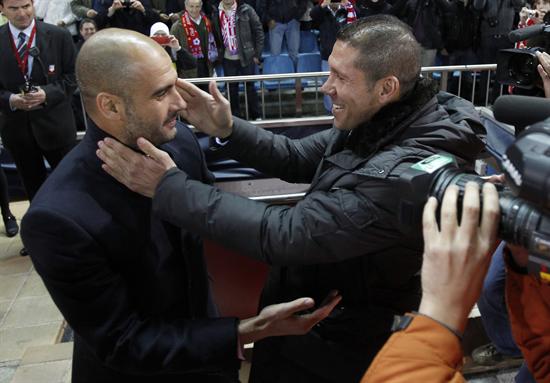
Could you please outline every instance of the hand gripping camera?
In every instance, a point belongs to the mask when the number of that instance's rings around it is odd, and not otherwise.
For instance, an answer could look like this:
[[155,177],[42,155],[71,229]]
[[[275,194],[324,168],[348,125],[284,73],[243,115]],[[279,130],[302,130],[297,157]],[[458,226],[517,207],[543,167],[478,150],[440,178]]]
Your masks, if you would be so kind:
[[[528,249],[529,253],[529,272],[550,281],[550,118],[532,126],[519,135],[502,158],[501,164],[506,176],[506,186],[501,186],[499,192],[499,201],[501,213],[499,231],[499,238]],[[401,175],[399,181],[400,193],[403,197],[400,202],[400,221],[404,228],[420,227],[423,207],[429,196],[434,196],[441,203],[446,188],[451,185],[457,185],[459,189],[459,206],[461,206],[466,182],[471,181],[481,184],[487,181],[474,174],[465,173],[459,169],[453,156],[443,153],[427,158],[413,165]]]

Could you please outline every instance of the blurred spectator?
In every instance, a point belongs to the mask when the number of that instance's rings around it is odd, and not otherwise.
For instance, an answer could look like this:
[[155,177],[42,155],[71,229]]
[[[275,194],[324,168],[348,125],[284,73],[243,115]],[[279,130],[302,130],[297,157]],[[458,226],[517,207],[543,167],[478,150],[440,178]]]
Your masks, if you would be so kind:
[[70,3],[71,9],[77,18],[83,19],[85,18],[94,19],[97,15],[97,11],[93,9],[93,0],[72,0]]
[[202,0],[185,0],[185,7],[186,9],[178,21],[172,26],[171,33],[177,38],[182,49],[186,50],[196,61],[195,68],[178,70],[179,76],[184,78],[211,77],[213,72],[213,67],[218,58],[217,46],[212,27],[211,22],[202,11]]
[[[473,0],[474,9],[481,15],[479,48],[478,50],[479,62],[482,64],[495,64],[497,61],[497,55],[499,50],[513,48],[513,44],[508,38],[508,34],[514,27],[514,18],[516,13],[520,11],[525,4],[525,0]],[[500,94],[500,86],[496,85],[492,87],[492,92],[488,95],[486,94],[489,83],[488,74],[483,73],[481,77],[481,83],[480,90],[483,101],[488,96],[489,104]]]
[[169,33],[169,30],[167,25],[161,22],[157,22],[150,28],[150,37],[154,39],[158,43],[163,46],[171,58],[178,72],[195,67],[196,65],[196,60],[190,53],[182,48],[177,38]]
[[444,50],[442,52],[443,57],[446,58],[444,65],[456,65],[473,64],[478,61],[474,52],[477,48],[479,23],[479,16],[475,11],[471,1],[467,0],[458,0],[456,1],[445,1],[441,2],[442,16],[442,26]]
[[[75,119],[77,131],[85,131],[86,127],[85,116],[79,88],[77,88],[72,96],[71,105]],[[81,39],[76,44],[77,55],[79,53],[82,46],[93,34],[97,32],[97,25],[93,19],[84,18],[80,23],[79,31]]]
[[79,31],[80,35],[80,39],[76,45],[77,52],[79,52],[81,48],[85,41],[95,33],[97,32],[97,26],[94,20],[92,19],[84,18],[80,23]]
[[283,39],[286,40],[289,55],[293,62],[296,68],[300,41],[300,19],[306,10],[307,6],[307,0],[296,0],[292,1],[284,0],[266,0],[265,16],[269,30],[269,39],[271,54],[276,55],[281,54],[283,43]]
[[[53,170],[66,153],[72,149],[76,140],[76,132],[70,102],[76,81],[74,72],[75,54],[75,47],[70,35],[65,29],[35,20],[35,12],[32,0],[2,0],[0,4],[0,9],[9,20],[9,24],[0,27],[0,35],[6,37],[0,41],[0,106],[6,119],[1,134],[2,142],[12,156],[22,179],[27,196],[31,201],[47,176],[45,158]],[[31,49],[35,53],[18,67],[16,59],[21,59],[27,52],[30,57]],[[19,50],[12,49],[9,36],[19,45]]]
[[404,21],[412,27],[414,35],[422,47],[422,52],[421,63],[422,67],[434,65],[436,56],[438,50],[443,48],[442,25],[442,11],[441,4],[447,0],[406,0],[404,1],[399,1],[395,3],[395,15]]
[[70,0],[35,0],[36,17],[49,24],[56,25],[68,30],[76,42],[77,34],[76,17],[72,11],[70,5]]
[[0,14],[0,26],[6,24],[8,21],[6,17],[1,13]]
[[168,25],[171,25],[177,21],[181,15],[182,12],[185,8],[185,0],[151,0],[152,7],[155,12],[159,15],[160,20]]
[[148,35],[149,31],[151,25],[159,20],[159,15],[152,10],[150,0],[94,0],[94,9],[99,13],[96,17],[96,21],[98,28],[113,27],[133,30]]
[[355,2],[355,6],[358,18],[366,17],[377,14],[391,14],[393,8],[391,4],[385,0],[358,0]]
[[[218,16],[212,19],[220,40],[220,51],[223,58],[222,63],[225,76],[251,75],[255,74],[256,67],[260,62],[264,41],[264,35],[261,21],[252,7],[245,3],[238,4],[236,0],[222,0],[219,5]],[[248,106],[248,119],[256,119],[260,117],[260,113],[257,94],[254,83],[249,81],[246,85],[246,90]],[[230,83],[229,91],[232,114],[239,117],[245,117],[245,113],[241,114],[238,90],[239,83]]]
[[[336,34],[341,27],[356,20],[356,16],[353,4],[347,0],[343,0],[339,2],[333,2],[330,0],[322,0],[319,4],[313,7],[310,13],[313,23],[317,25],[320,32],[320,50],[322,62],[322,71],[329,71],[328,59],[331,53],[336,40]],[[331,113],[332,109],[332,105],[331,96],[324,94],[324,105],[327,112]]]

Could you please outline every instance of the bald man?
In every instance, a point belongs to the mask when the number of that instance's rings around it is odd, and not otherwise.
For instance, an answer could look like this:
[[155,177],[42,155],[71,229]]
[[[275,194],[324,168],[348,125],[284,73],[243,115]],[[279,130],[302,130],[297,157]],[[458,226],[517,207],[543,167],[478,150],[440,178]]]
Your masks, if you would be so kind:
[[144,137],[170,153],[175,163],[197,182],[211,182],[212,177],[206,167],[201,150],[192,132],[176,120],[177,114],[187,106],[179,93],[179,83],[169,57],[161,46],[152,40],[132,31],[111,29],[98,32],[83,46],[77,61],[77,77],[85,105],[92,121],[82,142],[66,157],[37,194],[22,223],[22,237],[36,268],[56,304],[75,332],[72,383],[93,382],[237,382],[241,346],[268,336],[304,333],[328,314],[341,298],[336,294],[331,295],[326,304],[306,315],[296,316],[296,312],[311,308],[315,304],[311,298],[304,298],[266,308],[256,317],[240,321],[236,318],[218,318],[211,297],[200,237],[186,230],[182,230],[151,214],[151,200],[129,190],[103,171],[100,160],[96,157],[97,141],[109,138],[132,148],[137,147],[137,137]]

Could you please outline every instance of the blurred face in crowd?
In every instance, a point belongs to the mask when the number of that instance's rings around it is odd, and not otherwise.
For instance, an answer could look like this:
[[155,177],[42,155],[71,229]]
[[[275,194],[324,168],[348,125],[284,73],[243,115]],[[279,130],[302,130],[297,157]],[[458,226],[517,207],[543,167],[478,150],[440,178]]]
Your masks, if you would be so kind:
[[187,10],[192,18],[197,19],[199,16],[201,11],[202,5],[202,1],[200,0],[186,0],[185,3],[186,10]]
[[20,30],[23,30],[29,26],[34,18],[34,8],[32,0],[4,0],[2,5],[0,5],[0,10],[13,26]]
[[537,3],[535,8],[538,12],[538,20],[539,22],[543,22],[544,17],[546,14],[550,9],[550,2],[546,1],[541,1]]
[[233,6],[234,3],[235,5],[236,0],[222,0],[223,5],[225,8],[229,8]]
[[136,142],[139,137],[143,137],[158,145],[172,140],[176,134],[176,119],[178,114],[186,105],[176,89],[177,74],[168,55],[163,51],[140,51],[139,63],[133,68],[138,78],[133,84],[131,91],[124,101],[125,105],[126,125],[124,142],[131,146],[136,147]]
[[330,96],[333,103],[332,112],[334,119],[334,125],[337,129],[344,130],[350,130],[371,119],[372,117],[381,107],[374,93],[374,84],[370,84],[362,70],[357,68],[355,64],[359,51],[355,48],[337,40],[328,61],[330,69],[330,74],[328,79],[322,86],[321,91]]
[[92,36],[97,30],[96,31],[96,26],[92,23],[88,22],[84,22],[80,27],[80,33],[83,39],[86,40]]

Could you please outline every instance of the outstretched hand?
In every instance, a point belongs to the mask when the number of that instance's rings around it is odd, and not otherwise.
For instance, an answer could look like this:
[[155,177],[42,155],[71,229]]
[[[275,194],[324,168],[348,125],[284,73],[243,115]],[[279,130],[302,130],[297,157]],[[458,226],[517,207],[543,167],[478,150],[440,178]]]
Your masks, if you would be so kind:
[[543,82],[543,86],[546,98],[550,98],[550,55],[545,52],[541,52],[537,51],[536,53],[539,63],[537,66],[537,69],[541,77]]
[[187,108],[180,113],[181,117],[192,124],[195,128],[208,135],[221,138],[227,138],[232,132],[233,124],[230,105],[217,88],[215,81],[211,81],[209,85],[210,94],[200,89],[194,85],[182,79],[178,79],[176,83],[176,88],[184,100],[187,104]]
[[137,143],[138,147],[144,154],[139,153],[111,138],[106,138],[98,143],[99,148],[96,152],[97,156],[105,163],[101,166],[105,171],[131,190],[147,197],[153,197],[157,186],[166,171],[176,166],[173,161],[167,153],[157,148],[147,140],[143,138],[138,138]]
[[341,298],[337,291],[332,291],[325,299],[319,308],[310,313],[304,314],[299,313],[314,307],[314,300],[310,298],[300,298],[290,302],[271,305],[266,307],[255,317],[243,320],[239,324],[238,328],[240,341],[242,345],[260,340],[272,336],[297,335],[302,335],[310,331],[312,327],[328,316],[335,306],[340,302]]
[[499,211],[498,194],[494,185],[490,183],[483,184],[483,205],[480,223],[480,208],[479,187],[476,183],[470,182],[466,186],[463,201],[461,221],[458,225],[457,209],[458,189],[455,185],[447,188],[442,202],[440,230],[436,220],[437,200],[432,196],[425,205],[423,217],[424,257],[421,276],[423,294],[419,312],[439,321],[460,332],[464,331],[468,314],[479,297],[485,275],[489,266],[496,239],[496,235],[499,222]]

